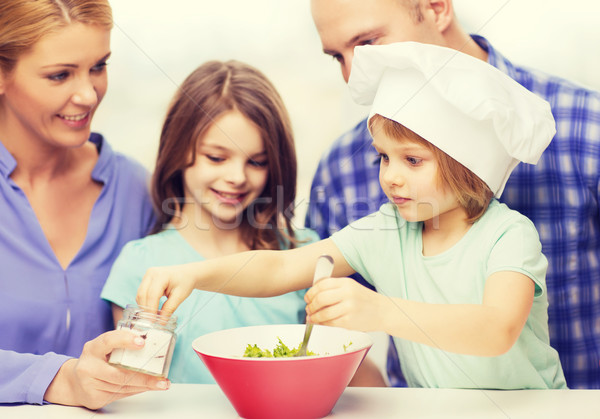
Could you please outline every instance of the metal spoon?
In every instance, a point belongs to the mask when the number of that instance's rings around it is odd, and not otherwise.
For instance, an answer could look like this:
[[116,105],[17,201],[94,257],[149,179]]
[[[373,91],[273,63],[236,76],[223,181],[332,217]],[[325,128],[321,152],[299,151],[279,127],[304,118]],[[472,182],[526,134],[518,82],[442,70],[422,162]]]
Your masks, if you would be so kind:
[[[321,255],[318,259],[316,264],[315,271],[313,279],[313,285],[320,280],[327,277],[330,277],[333,271],[333,267],[334,263],[332,257],[328,255]],[[309,338],[313,328],[313,324],[307,321],[303,341],[301,346],[296,354],[294,354],[294,357],[305,356],[307,355],[307,346]]]

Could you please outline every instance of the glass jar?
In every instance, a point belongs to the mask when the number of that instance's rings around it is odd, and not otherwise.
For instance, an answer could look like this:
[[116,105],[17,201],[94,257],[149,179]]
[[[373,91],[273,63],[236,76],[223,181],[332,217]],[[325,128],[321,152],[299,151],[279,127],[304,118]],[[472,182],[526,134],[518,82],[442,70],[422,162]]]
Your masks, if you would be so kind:
[[123,318],[117,323],[117,330],[124,329],[130,330],[145,339],[145,346],[140,349],[116,349],[112,351],[108,362],[113,365],[151,375],[166,378],[168,374],[176,339],[175,329],[177,325],[177,317],[161,315],[147,308],[135,305],[127,305],[123,313]]

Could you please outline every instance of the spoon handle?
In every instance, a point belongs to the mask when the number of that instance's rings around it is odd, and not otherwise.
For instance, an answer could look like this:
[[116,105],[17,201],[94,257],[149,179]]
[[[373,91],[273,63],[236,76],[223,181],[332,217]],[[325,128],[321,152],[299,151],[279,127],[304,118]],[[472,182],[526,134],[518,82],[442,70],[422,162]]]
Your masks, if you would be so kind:
[[316,264],[315,271],[313,279],[313,285],[320,280],[327,277],[330,277],[333,271],[334,263],[332,257],[329,255],[321,255],[318,259]]
[[[331,256],[327,255],[321,255],[318,259],[316,265],[313,280],[313,285],[320,280],[327,277],[331,277],[333,270],[333,260]],[[294,356],[306,356],[307,350],[307,346],[309,338],[313,328],[313,324],[307,321],[303,340],[302,344],[299,350]]]

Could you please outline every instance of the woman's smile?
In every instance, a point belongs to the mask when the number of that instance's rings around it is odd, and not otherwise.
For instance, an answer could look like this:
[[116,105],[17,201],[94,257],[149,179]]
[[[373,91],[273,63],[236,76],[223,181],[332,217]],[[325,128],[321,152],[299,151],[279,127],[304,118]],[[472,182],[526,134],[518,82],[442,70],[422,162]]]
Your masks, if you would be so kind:
[[67,125],[72,128],[82,128],[87,126],[90,121],[91,117],[91,112],[88,111],[84,113],[75,115],[58,114],[57,116]]

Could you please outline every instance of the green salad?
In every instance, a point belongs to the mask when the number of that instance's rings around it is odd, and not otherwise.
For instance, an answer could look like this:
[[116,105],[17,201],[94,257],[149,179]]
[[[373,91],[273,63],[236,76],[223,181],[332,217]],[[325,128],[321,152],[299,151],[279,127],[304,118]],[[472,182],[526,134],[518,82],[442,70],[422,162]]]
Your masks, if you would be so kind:
[[[263,349],[259,348],[256,344],[248,344],[245,350],[243,357],[264,358],[293,357],[299,350],[301,346],[301,342],[296,348],[290,348],[282,342],[281,338],[277,338],[279,342],[272,352],[267,349]],[[307,350],[307,356],[313,356],[320,355],[312,351]],[[344,351],[345,353],[352,344],[352,341],[347,345],[343,345]]]
[[[275,347],[272,352],[267,349],[261,349],[255,343],[254,345],[248,344],[244,353],[243,357],[247,357],[260,358],[264,357],[268,358],[289,357],[293,357],[298,351],[300,349],[301,343],[295,348],[290,348],[282,342],[281,338],[278,338],[279,343]],[[319,354],[317,354],[309,350],[307,352],[307,356],[315,356]]]

